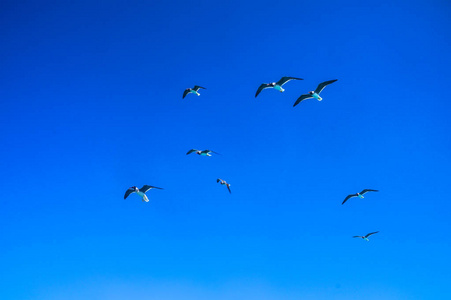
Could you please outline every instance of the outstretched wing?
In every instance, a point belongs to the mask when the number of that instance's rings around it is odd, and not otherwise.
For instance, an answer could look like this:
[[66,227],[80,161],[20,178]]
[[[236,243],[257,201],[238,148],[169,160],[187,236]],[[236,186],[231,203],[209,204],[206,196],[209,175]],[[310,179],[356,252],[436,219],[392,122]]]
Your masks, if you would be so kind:
[[380,231],[376,231],[376,232],[369,233],[364,237],[367,238],[371,235],[378,233]]
[[188,93],[189,93],[190,89],[189,87],[187,90],[186,88],[183,94],[183,98],[185,98]]
[[124,199],[124,200],[132,193],[134,192],[134,189],[130,188],[125,192]]
[[291,80],[303,80],[302,78],[290,77],[282,77],[276,84],[280,86],[284,85],[286,83]]
[[351,194],[347,196],[342,203],[342,205],[349,199],[353,197],[356,197],[358,195],[356,194]]
[[231,193],[230,184],[225,185],[227,186],[229,193]]
[[218,183],[222,181],[219,177],[217,180],[217,184]]
[[187,155],[192,153],[198,151],[197,149],[193,149],[189,150],[186,154]]
[[302,101],[307,99],[314,98],[309,94],[304,94],[300,96],[293,105],[293,107],[294,107],[300,103]]
[[221,154],[211,150],[203,150],[202,153],[214,153],[220,155],[221,155]]
[[353,236],[353,238],[363,238],[363,236]]
[[260,92],[264,89],[271,87],[271,85],[269,84],[263,83],[265,84],[261,84],[257,91],[255,95],[256,98]]
[[319,84],[315,91],[315,93],[319,94],[326,86],[332,83],[337,81],[337,79],[333,80],[331,80],[323,82]]
[[206,88],[199,86],[195,85],[193,89],[194,90],[197,92],[199,89],[206,89]]
[[158,189],[164,189],[162,188],[161,188],[153,186],[148,185],[144,185],[140,190],[141,192],[145,193],[149,190],[153,188]]
[[361,191],[360,194],[362,195],[368,192],[378,192],[378,190],[369,189],[365,189]]

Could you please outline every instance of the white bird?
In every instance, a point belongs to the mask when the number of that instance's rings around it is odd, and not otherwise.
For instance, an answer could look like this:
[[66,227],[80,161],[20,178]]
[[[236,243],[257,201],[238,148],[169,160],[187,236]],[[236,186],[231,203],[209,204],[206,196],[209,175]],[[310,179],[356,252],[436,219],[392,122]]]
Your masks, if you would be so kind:
[[316,91],[311,91],[307,94],[304,94],[299,97],[294,104],[293,107],[300,103],[302,101],[307,99],[314,98],[318,100],[319,101],[323,100],[322,99],[319,95],[322,90],[328,85],[332,83],[337,81],[337,79],[333,80],[331,80],[320,83],[316,89],[314,90]]
[[192,149],[190,150],[185,154],[188,155],[194,152],[195,153],[202,156],[211,156],[210,152],[211,153],[220,154],[211,150],[202,150]]
[[349,199],[355,197],[364,198],[363,195],[368,192],[378,192],[378,190],[366,189],[362,190],[360,193],[352,194],[348,195],[344,200],[342,203],[342,205]]
[[194,88],[190,88],[186,89],[185,90],[183,94],[183,98],[185,98],[185,97],[188,93],[192,93],[197,95],[198,96],[200,95],[198,91],[200,89],[206,89],[206,88],[199,86],[195,85],[197,86],[194,86]]
[[217,183],[220,183],[222,185],[226,185],[226,186],[228,189],[229,193],[231,193],[230,184],[226,182],[226,181],[219,178],[217,179]]
[[130,187],[125,193],[124,197],[124,201],[130,194],[135,193],[137,193],[142,199],[142,201],[147,202],[149,202],[149,200],[146,194],[145,194],[148,190],[153,189],[164,189],[157,187],[148,185],[144,185],[141,189],[139,189],[135,186]]
[[286,90],[281,87],[286,83],[291,80],[303,80],[302,78],[290,77],[282,77],[279,81],[270,83],[265,83],[261,84],[257,91],[255,95],[256,98],[260,92],[264,89],[269,88],[273,88],[281,92],[285,92],[283,91]]
[[378,233],[380,231],[375,231],[377,232],[373,232],[366,234],[368,235],[362,236],[353,236],[353,238],[361,238],[367,241],[369,241],[368,237],[371,235]]

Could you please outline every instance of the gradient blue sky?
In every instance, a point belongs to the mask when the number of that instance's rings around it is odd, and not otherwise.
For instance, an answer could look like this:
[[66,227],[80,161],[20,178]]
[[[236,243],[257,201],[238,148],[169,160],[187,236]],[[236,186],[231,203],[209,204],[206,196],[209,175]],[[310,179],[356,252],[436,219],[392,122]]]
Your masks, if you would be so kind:
[[[0,299],[203,299],[450,299],[451,265],[451,203],[446,191],[450,184],[450,129],[451,5],[449,1],[281,1],[5,1],[0,2],[0,118],[1,160],[0,185],[2,189],[0,216]],[[324,101],[308,100],[293,108],[296,97],[315,88],[319,82],[337,78],[337,82],[323,90]],[[254,95],[260,83],[277,81],[282,76],[302,77],[305,81],[288,82],[284,93],[265,89],[255,100]],[[142,203],[136,194],[123,201],[126,188],[145,184],[163,187],[149,192],[150,203]],[[352,199],[342,207],[343,198],[364,188],[380,189],[362,199]],[[211,149],[223,155],[205,157],[185,154],[190,148]],[[183,89],[198,84],[208,89],[182,99]],[[350,237],[379,230],[369,243]],[[232,184],[232,195],[215,181],[219,176]]]

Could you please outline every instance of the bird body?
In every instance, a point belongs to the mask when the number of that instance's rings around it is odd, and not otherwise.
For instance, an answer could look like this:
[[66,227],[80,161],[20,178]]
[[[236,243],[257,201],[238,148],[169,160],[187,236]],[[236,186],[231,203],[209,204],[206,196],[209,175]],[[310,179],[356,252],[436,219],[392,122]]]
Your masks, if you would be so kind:
[[380,231],[375,231],[377,232],[373,232],[366,234],[368,235],[362,236],[353,236],[353,238],[362,238],[364,240],[369,241],[368,237],[371,235],[378,233]]
[[217,183],[220,183],[222,185],[226,185],[227,189],[228,189],[229,193],[231,193],[230,184],[225,181],[225,180],[218,178],[217,181]]
[[322,101],[322,98],[318,95],[320,94],[318,94],[314,92],[313,91],[313,95],[312,93],[311,96],[319,101]]
[[282,88],[282,86],[275,84],[274,87],[274,89],[279,90],[277,91],[283,92],[286,90]]
[[363,195],[368,192],[378,192],[378,190],[366,189],[362,190],[360,193],[352,194],[351,194],[346,197],[342,203],[342,205],[349,199],[354,197],[358,197],[363,199],[364,197]]
[[147,191],[154,188],[157,189],[163,189],[158,187],[148,185],[144,185],[141,189],[139,189],[135,186],[133,186],[128,189],[127,190],[124,196],[124,201],[130,194],[135,193],[141,197],[143,202],[149,202],[149,200],[146,194]]
[[185,98],[187,94],[192,93],[192,94],[196,94],[198,96],[201,94],[197,91],[200,89],[206,89],[206,88],[199,86],[195,85],[197,86],[194,86],[194,88],[190,88],[186,89],[185,90],[183,94],[183,98]]
[[303,80],[302,78],[290,77],[282,77],[279,81],[270,83],[265,83],[260,85],[255,95],[256,98],[260,92],[264,89],[269,88],[274,88],[274,89],[279,91],[280,92],[284,92],[285,90],[282,86],[286,83],[291,80]]
[[185,154],[187,155],[193,153],[193,152],[199,155],[204,156],[211,156],[211,153],[220,154],[211,150],[202,150],[192,149],[190,150]]
[[139,192],[135,192],[142,198],[142,201],[147,202],[149,202],[149,200],[146,194],[140,191],[137,191]]
[[301,101],[312,98],[316,99],[320,102],[323,98],[319,96],[320,92],[328,85],[332,83],[337,81],[337,79],[333,79],[335,80],[331,80],[320,83],[317,88],[313,91],[311,91],[307,94],[304,94],[299,97],[294,104],[293,107],[300,103]]

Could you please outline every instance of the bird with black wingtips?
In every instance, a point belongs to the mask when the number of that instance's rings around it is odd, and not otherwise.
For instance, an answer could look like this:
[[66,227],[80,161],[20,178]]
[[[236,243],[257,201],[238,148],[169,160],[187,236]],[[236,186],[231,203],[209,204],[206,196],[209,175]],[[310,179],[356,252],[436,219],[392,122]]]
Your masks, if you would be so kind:
[[220,183],[222,185],[226,185],[226,186],[228,189],[229,193],[231,193],[230,184],[225,181],[225,180],[218,178],[217,181],[217,183]]
[[361,238],[367,241],[369,241],[368,237],[379,232],[380,231],[375,231],[377,232],[372,232],[367,234],[364,236],[353,236],[353,238]]
[[304,94],[299,97],[296,101],[293,106],[294,107],[302,101],[307,99],[314,98],[318,100],[319,101],[323,100],[322,99],[319,95],[322,90],[328,85],[337,81],[337,79],[333,79],[335,80],[331,80],[320,83],[317,88],[313,91],[311,91],[307,94]]
[[144,185],[141,189],[139,189],[135,186],[130,187],[125,193],[124,197],[124,201],[130,194],[135,193],[137,193],[142,199],[142,201],[147,202],[149,202],[149,200],[146,194],[145,193],[151,189],[164,189],[162,188],[148,185]]
[[192,93],[192,94],[196,94],[198,96],[201,94],[197,91],[200,89],[206,89],[206,88],[199,86],[195,85],[194,88],[189,88],[185,89],[184,93],[183,94],[183,98],[185,98],[187,94]]
[[342,203],[342,205],[349,199],[355,197],[364,198],[363,195],[368,192],[378,192],[378,190],[369,189],[365,189],[363,190],[359,193],[353,194],[348,195],[344,200]]
[[211,153],[214,153],[220,155],[220,154],[211,150],[202,150],[192,149],[190,150],[185,154],[188,155],[192,153],[195,153],[202,156],[211,156],[210,152]]
[[264,89],[269,88],[273,88],[281,92],[283,92],[286,90],[281,87],[290,80],[303,80],[302,78],[290,77],[289,77],[285,76],[287,77],[282,77],[279,81],[270,83],[265,83],[261,84],[257,91],[255,95],[256,98],[260,92]]

